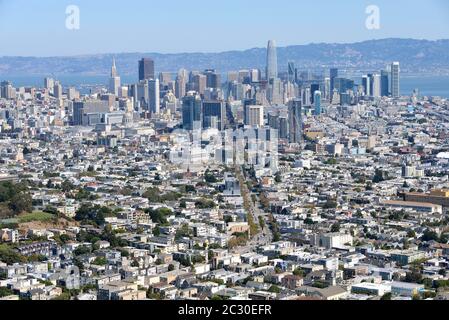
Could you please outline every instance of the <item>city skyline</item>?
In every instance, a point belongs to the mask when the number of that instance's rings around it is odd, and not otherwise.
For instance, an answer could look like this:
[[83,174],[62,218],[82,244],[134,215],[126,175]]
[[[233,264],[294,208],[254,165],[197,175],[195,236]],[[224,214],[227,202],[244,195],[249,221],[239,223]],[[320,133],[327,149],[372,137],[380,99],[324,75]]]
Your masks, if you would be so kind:
[[[449,300],[449,64],[448,1],[412,1],[322,0],[319,5],[307,1],[267,0],[228,1],[221,3],[199,0],[163,2],[150,1],[46,0],[0,0],[0,97],[0,301],[144,301],[156,305],[168,315],[213,318],[217,315],[270,317],[282,311],[270,305],[277,300],[297,308],[310,300],[342,301],[348,312],[351,301],[384,301]],[[1,56],[9,52],[53,56],[44,58]],[[417,37],[448,37],[441,41],[413,40]],[[156,52],[184,52],[179,54],[161,54]],[[51,317],[54,310],[41,313]],[[383,40],[362,41],[365,37]]]
[[[22,0],[15,1],[3,0],[0,4],[0,35],[9,45],[0,52],[1,56],[55,56],[93,54],[112,52],[158,52],[165,53],[188,52],[221,52],[227,49],[236,50],[265,46],[267,39],[276,39],[279,47],[291,45],[321,42],[332,43],[344,43],[394,37],[402,37],[434,40],[449,38],[449,7],[446,1],[436,0],[425,2],[400,0],[393,3],[382,0],[377,1],[375,5],[379,8],[380,29],[370,29],[366,27],[366,22],[370,14],[365,11],[372,3],[364,1],[327,2],[317,10],[316,5],[303,1],[292,1],[282,0],[275,5],[267,1],[238,3],[238,12],[234,0],[223,6],[201,0],[196,0],[194,5],[176,1],[171,5],[178,10],[170,10],[154,1],[125,6],[114,1],[105,6],[101,1],[89,2],[83,0],[33,3],[27,2],[25,7]],[[77,5],[80,10],[80,30],[68,30],[65,25],[67,16],[65,8],[69,5]],[[252,22],[261,31],[248,37],[244,31],[247,25]],[[314,32],[303,32],[309,28],[312,22],[314,26]],[[152,12],[156,13],[149,19],[145,18]],[[119,25],[112,22],[119,20],[123,22]],[[24,37],[28,38],[26,42],[19,40]],[[220,14],[209,14],[218,10]],[[52,37],[44,37],[48,33]],[[19,16],[14,12],[21,12]]]

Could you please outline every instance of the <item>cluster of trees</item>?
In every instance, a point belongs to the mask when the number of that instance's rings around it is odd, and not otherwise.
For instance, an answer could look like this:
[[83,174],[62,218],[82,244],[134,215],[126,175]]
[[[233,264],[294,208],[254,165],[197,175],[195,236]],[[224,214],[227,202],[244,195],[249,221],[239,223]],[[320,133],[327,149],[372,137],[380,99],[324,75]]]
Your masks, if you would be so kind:
[[435,232],[429,229],[427,230],[426,230],[421,238],[422,241],[433,241],[441,243],[446,243],[449,241],[449,237],[448,234],[443,234],[440,236]]
[[23,183],[15,183],[9,181],[5,182],[0,182],[0,204],[3,206],[0,210],[0,216],[6,217],[11,216],[15,216],[22,213],[32,211],[32,199],[30,193],[28,192],[28,188],[27,184]]
[[265,193],[261,193],[259,197],[260,203],[265,211],[268,212],[270,209],[270,202]]
[[218,179],[216,178],[214,174],[210,173],[210,172],[208,169],[205,173],[204,178],[206,182],[210,184],[217,183],[218,181]]
[[147,213],[149,214],[153,222],[162,225],[167,225],[168,223],[167,217],[168,217],[174,213],[168,208],[160,208],[155,210],[151,209],[147,209],[146,212]]
[[377,184],[378,183],[389,180],[391,180],[387,173],[382,170],[378,169],[376,169],[375,174],[372,180],[372,182]]
[[216,207],[216,205],[214,201],[209,199],[201,198],[195,202],[195,207],[198,209],[212,209]]
[[233,249],[233,248],[246,245],[247,241],[248,243],[248,238],[249,238],[247,233],[242,233],[240,234],[235,234],[235,238],[234,236],[228,243],[228,247],[229,249]]
[[395,211],[390,214],[388,218],[389,218],[389,220],[397,221],[401,221],[409,218],[409,215],[403,210],[399,211]]
[[250,229],[250,233],[252,237],[259,233],[259,228],[257,224],[254,220],[254,218],[252,214],[248,213],[247,216],[247,221],[249,225]]
[[105,218],[115,216],[115,213],[109,208],[102,206],[97,205],[93,205],[89,203],[83,203],[76,213],[75,220],[87,223],[91,223],[98,226],[105,224]]
[[12,290],[5,287],[0,287],[0,298],[1,298],[13,295],[15,293]]
[[147,189],[145,193],[144,192],[143,197],[147,198],[151,203],[163,203],[171,201],[178,201],[182,196],[182,194],[177,192],[169,192],[161,195],[161,191],[156,187],[152,187],[152,188]]
[[279,225],[272,215],[270,213],[269,220],[270,228],[273,235],[273,241],[275,242],[280,241],[281,237],[280,228],[279,230]]
[[11,246],[7,245],[0,245],[0,261],[5,263],[9,265],[11,265],[15,263],[22,263],[42,261],[46,261],[47,259],[45,256],[39,255],[24,256],[22,255],[18,252]]

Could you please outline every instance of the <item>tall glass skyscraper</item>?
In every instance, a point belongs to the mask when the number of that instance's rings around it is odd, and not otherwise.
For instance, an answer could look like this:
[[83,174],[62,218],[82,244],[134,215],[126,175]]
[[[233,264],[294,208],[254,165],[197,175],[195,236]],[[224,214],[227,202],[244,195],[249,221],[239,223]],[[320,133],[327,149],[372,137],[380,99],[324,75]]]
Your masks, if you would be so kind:
[[155,69],[154,62],[152,59],[148,58],[144,58],[139,61],[139,81],[155,79]]
[[321,115],[322,111],[321,105],[322,95],[321,91],[315,91],[314,96],[315,116],[316,114],[317,116]]
[[385,97],[390,95],[389,94],[390,89],[389,86],[389,75],[388,71],[384,70],[382,70],[381,73],[381,96]]
[[267,59],[266,76],[267,80],[274,79],[278,78],[278,68],[277,53],[276,44],[274,40],[270,40],[268,43],[267,52]]
[[200,129],[202,125],[202,101],[200,96],[195,94],[196,95],[191,95],[185,96],[182,100],[182,117],[183,129],[186,130],[191,131],[195,129]]
[[298,144],[302,142],[303,125],[302,112],[302,101],[299,99],[294,99],[289,102],[288,116],[289,120],[289,139],[290,143],[294,144]]
[[338,78],[338,69],[336,68],[331,68],[330,71],[330,87],[331,97],[333,92],[333,91],[335,88],[335,79]]
[[393,62],[391,66],[391,94],[393,98],[397,98],[400,97],[400,66],[399,62]]

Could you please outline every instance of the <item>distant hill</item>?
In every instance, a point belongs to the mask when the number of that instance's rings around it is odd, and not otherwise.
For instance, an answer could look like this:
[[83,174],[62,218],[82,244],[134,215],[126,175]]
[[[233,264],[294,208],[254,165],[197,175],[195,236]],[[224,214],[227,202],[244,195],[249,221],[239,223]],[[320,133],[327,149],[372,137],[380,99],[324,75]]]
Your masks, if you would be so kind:
[[[368,71],[381,69],[393,61],[400,61],[402,72],[407,73],[436,74],[449,74],[449,40],[430,41],[426,40],[402,39],[385,39],[381,40],[373,40],[349,44],[328,44],[322,43],[282,47],[278,48],[278,56],[280,69],[286,69],[287,61],[294,61],[299,69],[323,70],[333,66],[350,71],[355,70],[364,70]],[[182,67],[191,70],[202,70],[208,68],[214,68],[220,72],[250,68],[265,68],[266,48],[255,48],[244,51],[232,51],[217,53],[186,53],[170,54],[148,53],[129,53],[107,54],[61,57],[0,57],[0,77],[6,75],[105,75],[109,73],[112,57],[116,57],[118,70],[121,75],[132,75],[137,73],[137,61],[142,57],[152,57],[155,61],[157,71],[175,72]]]

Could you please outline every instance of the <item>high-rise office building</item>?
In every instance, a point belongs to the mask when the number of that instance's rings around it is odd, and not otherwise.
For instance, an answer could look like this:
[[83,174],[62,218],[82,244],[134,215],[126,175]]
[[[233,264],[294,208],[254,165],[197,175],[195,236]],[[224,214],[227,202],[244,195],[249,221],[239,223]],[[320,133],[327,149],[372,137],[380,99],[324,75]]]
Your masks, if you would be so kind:
[[217,126],[215,129],[224,130],[226,122],[226,105],[224,101],[217,100],[215,101],[203,101],[202,105],[203,121],[203,128],[214,128],[212,119],[215,118]]
[[166,86],[172,81],[171,74],[167,72],[161,72],[159,75],[159,81],[161,85]]
[[288,112],[289,122],[289,141],[293,144],[297,144],[302,142],[302,130],[303,126],[302,121],[303,121],[302,116],[302,101],[299,99],[294,99],[289,102],[289,108]]
[[315,92],[320,91],[320,85],[315,83],[313,84],[311,84],[310,88],[311,96],[311,100],[312,104],[313,104],[315,100],[314,101],[315,97]]
[[287,73],[288,77],[288,81],[293,82],[297,81],[296,80],[296,72],[295,63],[293,61],[289,61],[288,64],[288,71]]
[[381,75],[379,74],[373,74],[371,78],[371,93],[374,98],[377,98],[381,97]]
[[319,116],[322,112],[322,108],[321,105],[322,95],[321,91],[316,91],[315,90],[314,97],[315,115]]
[[76,126],[84,125],[88,126],[97,124],[101,122],[101,115],[110,112],[110,108],[107,101],[95,100],[88,100],[90,101],[74,102],[73,107],[72,124]]
[[270,82],[268,83],[270,84],[268,92],[268,99],[272,105],[278,105],[283,103],[283,90],[282,81],[278,78],[271,78]]
[[159,79],[154,79],[156,80],[149,80],[148,83],[148,97],[149,101],[148,108],[149,106],[149,111],[154,114],[159,114],[160,112],[160,86]]
[[251,82],[254,83],[260,82],[261,78],[260,71],[259,69],[252,69],[251,71],[250,69],[250,74]]
[[62,88],[62,84],[61,86],[60,82],[56,81],[54,85],[54,94],[53,92],[54,97],[58,99],[62,98],[63,93]]
[[44,86],[48,91],[49,89],[49,93],[52,94],[54,93],[54,84],[55,82],[53,78],[48,78],[48,77],[44,79]]
[[119,93],[119,89],[121,85],[120,77],[118,76],[115,59],[113,59],[113,63],[112,64],[110,77],[109,82],[109,93],[113,94],[117,97]]
[[244,116],[245,114],[244,124],[248,126],[258,127],[262,127],[264,124],[264,107],[261,105],[255,105],[247,104],[246,106],[245,104],[245,109]]
[[336,68],[331,68],[330,71],[330,92],[332,93],[334,91],[335,87],[335,79],[338,78],[338,69]]
[[10,100],[15,98],[16,94],[16,90],[13,86],[11,82],[7,81],[3,81],[0,85],[0,97],[3,98]]
[[79,93],[74,87],[71,87],[67,89],[67,98],[68,100],[72,100],[79,99],[80,94]]
[[391,65],[391,97],[396,98],[400,97],[400,63],[398,62],[393,62]]
[[371,75],[365,75],[362,77],[362,81],[363,91],[366,97],[367,96],[371,96],[371,79]]
[[237,71],[229,71],[227,74],[227,82],[230,83],[234,82],[238,82],[239,78],[239,72]]
[[324,98],[328,101],[332,100],[331,99],[331,91],[330,78],[327,78],[327,76],[324,80]]
[[251,83],[251,75],[250,70],[239,70],[238,75],[238,82],[243,84],[247,84]]
[[182,99],[185,95],[186,93],[187,77],[183,77],[185,76],[182,74],[178,74],[175,85],[175,95],[177,99]]
[[341,93],[345,93],[349,90],[353,90],[354,88],[354,80],[350,79],[342,78],[335,78],[334,81],[334,89],[338,89],[337,90],[341,95]]
[[274,40],[271,40],[268,42],[267,53],[266,78],[267,80],[274,79],[278,78],[278,68],[277,53],[276,44]]
[[155,65],[153,60],[149,58],[142,58],[139,62],[139,81],[146,80],[155,79]]
[[143,80],[138,83],[136,87],[135,94],[136,103],[137,102],[139,103],[141,108],[144,109],[148,109],[149,98],[148,95],[149,91],[148,80]]
[[207,87],[207,78],[205,75],[201,74],[197,74],[193,76],[194,90],[198,92],[199,94],[203,95]]
[[182,99],[182,117],[183,129],[190,131],[196,129],[200,129],[202,125],[202,101],[200,96],[191,92]]
[[389,96],[390,91],[389,80],[389,75],[388,71],[384,70],[382,70],[381,73],[381,96],[385,97]]
[[206,76],[206,88],[210,88],[217,89],[221,88],[221,75],[217,73],[216,72],[216,71],[212,69],[209,69],[204,71],[204,75]]

